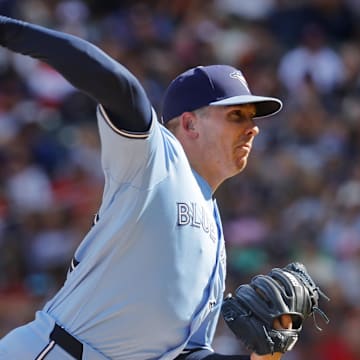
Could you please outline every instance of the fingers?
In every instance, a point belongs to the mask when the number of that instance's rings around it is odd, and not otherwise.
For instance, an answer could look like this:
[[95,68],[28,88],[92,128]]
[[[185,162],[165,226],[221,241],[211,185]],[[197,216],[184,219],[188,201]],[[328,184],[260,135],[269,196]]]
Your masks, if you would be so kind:
[[278,330],[283,329],[292,329],[292,319],[290,315],[286,314],[281,316],[280,317],[275,319],[273,324],[273,328]]

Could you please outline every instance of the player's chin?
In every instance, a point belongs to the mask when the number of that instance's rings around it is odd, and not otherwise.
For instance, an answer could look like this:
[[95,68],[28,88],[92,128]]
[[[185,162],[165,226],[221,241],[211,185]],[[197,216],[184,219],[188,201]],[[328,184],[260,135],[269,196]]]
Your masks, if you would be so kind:
[[246,155],[247,156],[243,156],[236,159],[235,164],[237,172],[238,173],[242,171],[246,168],[248,161],[248,156]]
[[246,158],[238,159],[234,162],[233,171],[232,177],[240,173],[246,168],[247,164],[247,156]]

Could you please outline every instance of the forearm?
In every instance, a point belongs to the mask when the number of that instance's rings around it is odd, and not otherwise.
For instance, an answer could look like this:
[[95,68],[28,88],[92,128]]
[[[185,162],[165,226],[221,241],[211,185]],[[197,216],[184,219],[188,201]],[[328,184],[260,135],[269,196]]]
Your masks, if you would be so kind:
[[259,355],[255,353],[252,353],[251,356],[245,355],[225,355],[214,353],[208,350],[195,350],[195,351],[180,355],[174,360],[280,360],[283,354],[279,353],[270,354],[266,355]]
[[112,113],[123,119],[131,119],[140,123],[132,130],[144,130],[150,122],[151,115],[150,104],[142,87],[134,76],[123,66],[104,53],[101,49],[78,37],[32,24],[0,16],[0,44],[15,52],[30,56],[46,63],[55,69],[75,87],[90,96]]
[[242,355],[225,355],[214,353],[208,350],[203,349],[201,350],[197,350],[190,352],[186,354],[179,355],[175,360],[250,360],[250,356]]

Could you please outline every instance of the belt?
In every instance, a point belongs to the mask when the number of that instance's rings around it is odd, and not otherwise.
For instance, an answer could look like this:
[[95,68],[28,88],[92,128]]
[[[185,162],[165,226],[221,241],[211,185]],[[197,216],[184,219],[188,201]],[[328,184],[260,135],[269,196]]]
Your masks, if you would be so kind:
[[75,359],[80,360],[82,359],[83,349],[83,344],[75,338],[64,329],[58,325],[56,323],[54,327],[54,328],[50,335],[50,339],[54,341],[58,345],[75,358]]
[[55,324],[53,329],[49,336],[50,342],[46,345],[35,359],[36,360],[44,360],[49,353],[51,352],[55,345],[59,346],[69,354],[77,360],[82,360],[83,348],[83,344],[75,338],[59,325]]

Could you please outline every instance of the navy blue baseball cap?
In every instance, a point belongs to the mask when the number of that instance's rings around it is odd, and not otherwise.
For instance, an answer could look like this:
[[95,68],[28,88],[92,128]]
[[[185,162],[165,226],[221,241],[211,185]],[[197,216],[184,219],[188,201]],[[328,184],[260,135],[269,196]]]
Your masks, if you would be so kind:
[[162,111],[162,122],[163,124],[187,111],[192,111],[207,106],[232,105],[246,104],[250,103],[255,105],[256,109],[256,114],[254,118],[260,118],[272,115],[281,110],[282,106],[282,102],[276,98],[252,95],[248,87],[246,80],[240,70],[228,65],[212,65],[208,66],[199,66],[186,71],[175,78],[170,84],[165,93]]

